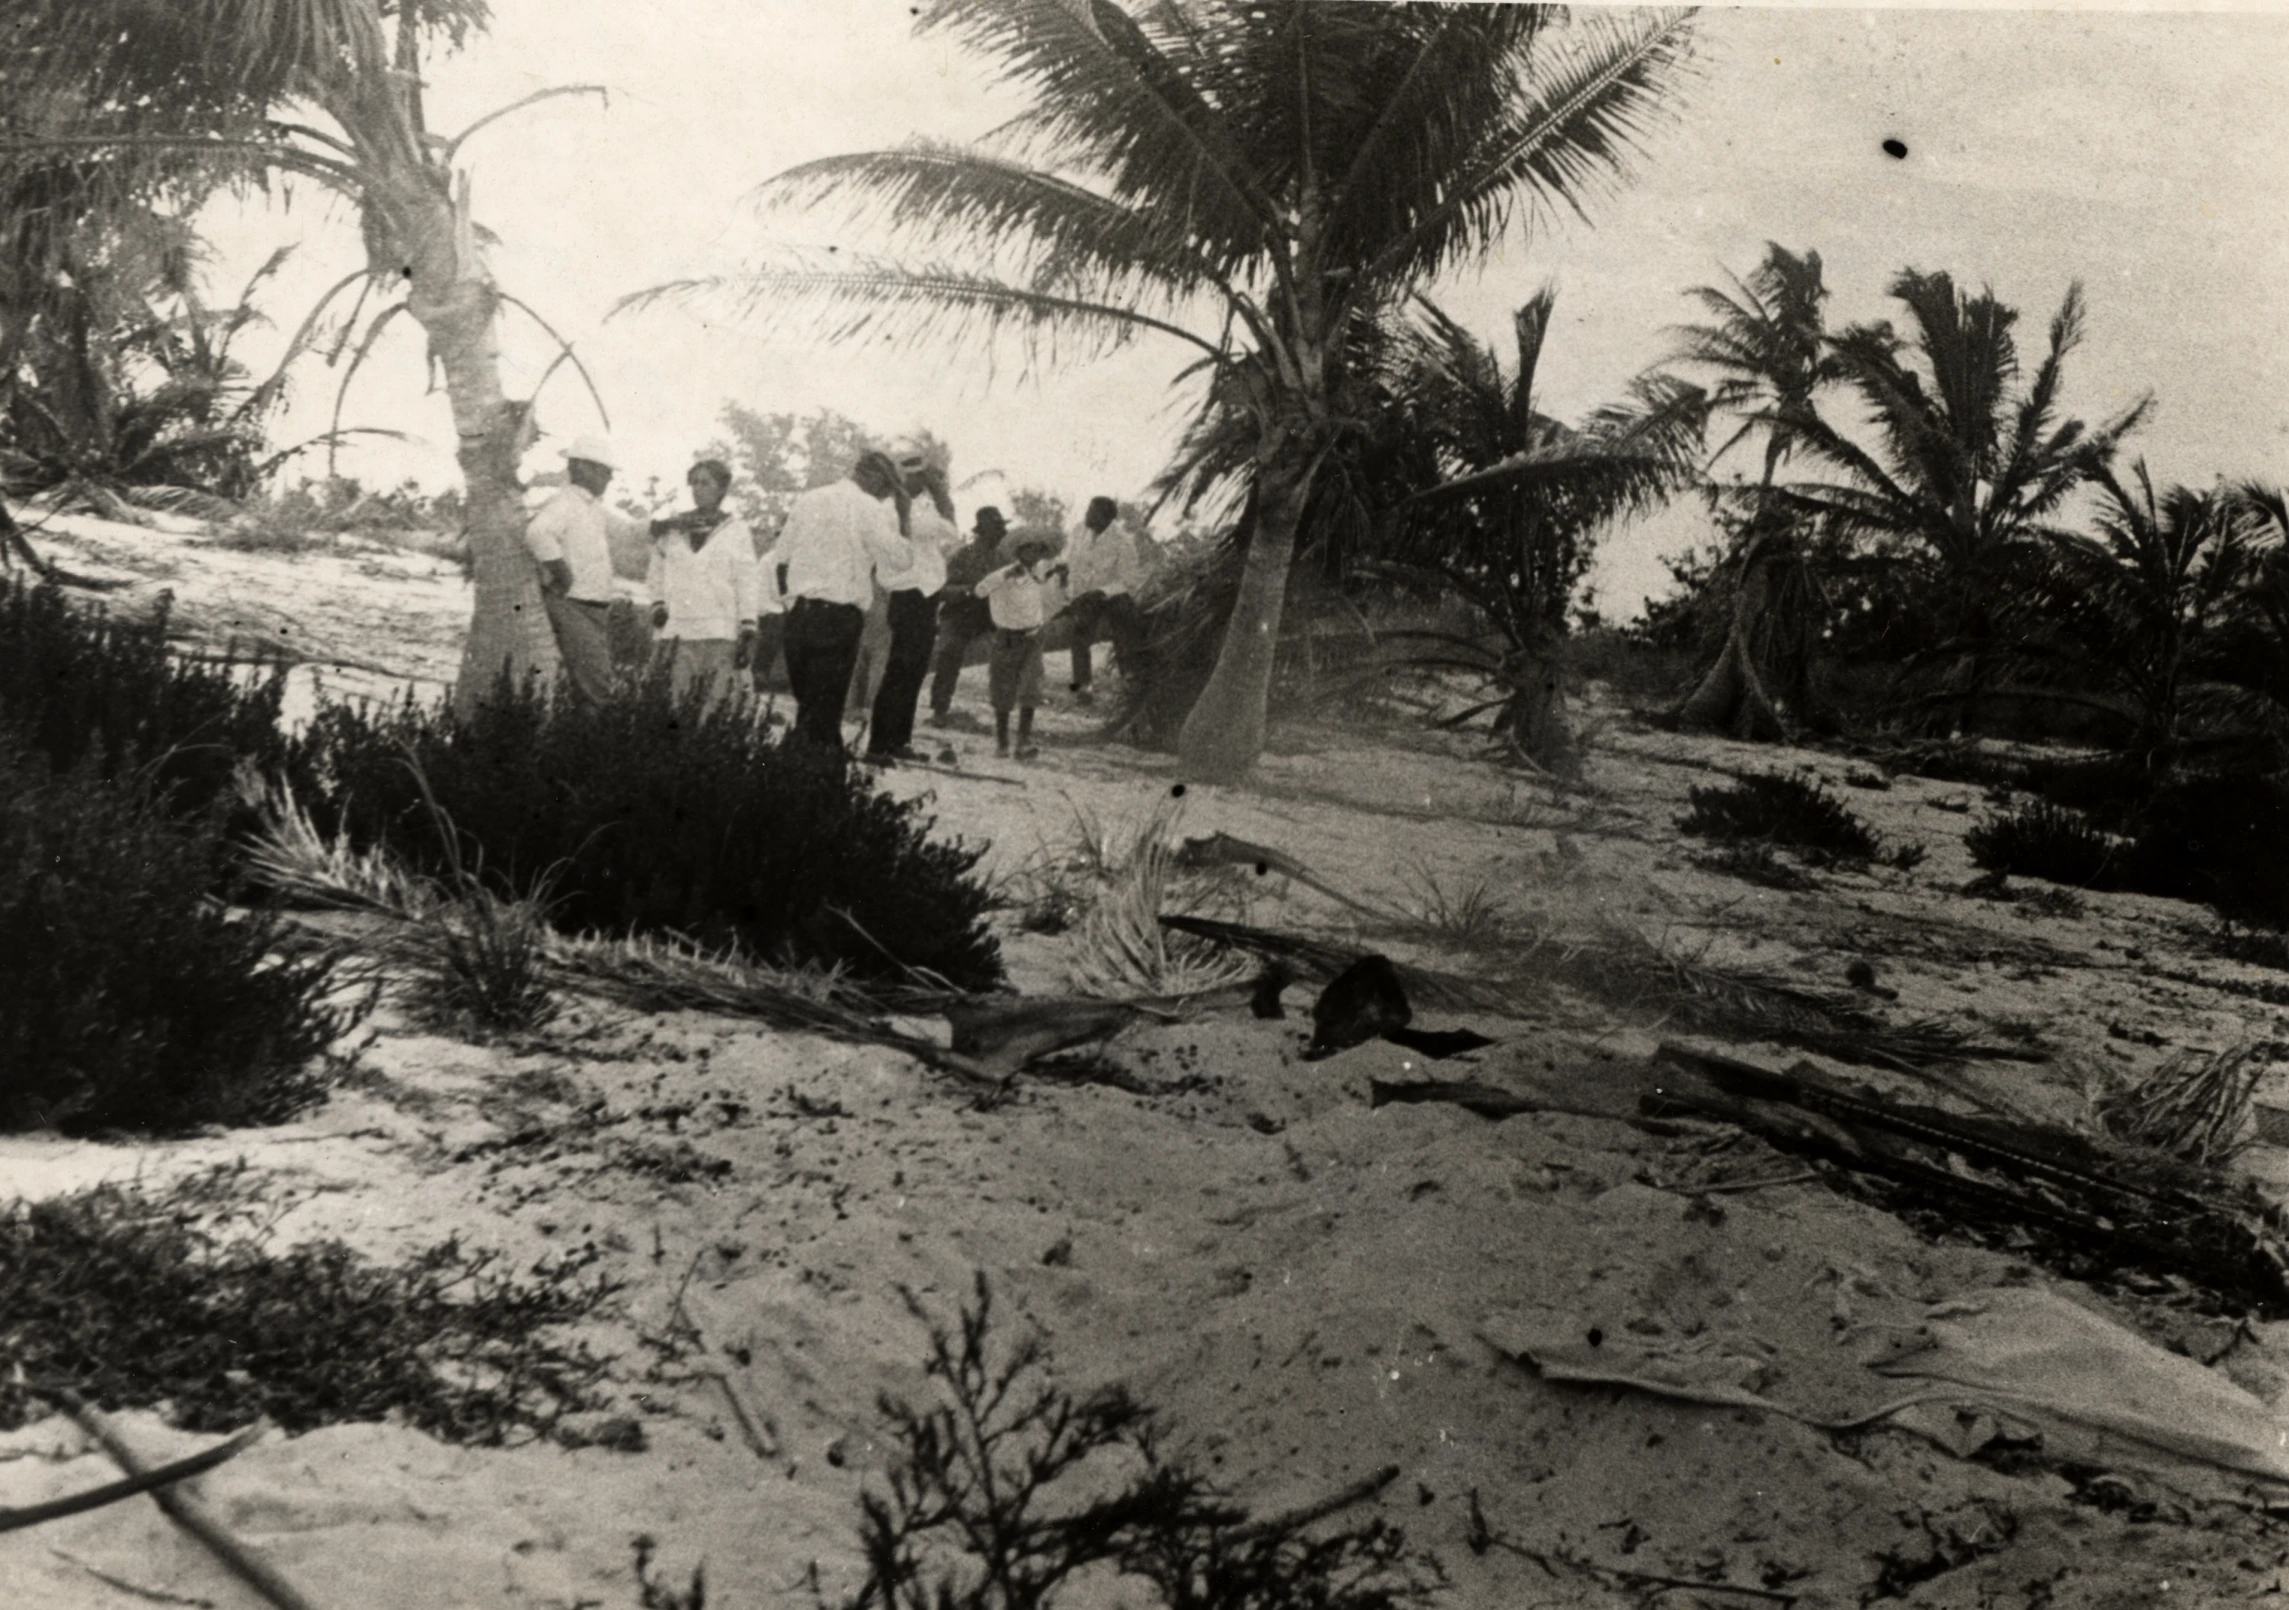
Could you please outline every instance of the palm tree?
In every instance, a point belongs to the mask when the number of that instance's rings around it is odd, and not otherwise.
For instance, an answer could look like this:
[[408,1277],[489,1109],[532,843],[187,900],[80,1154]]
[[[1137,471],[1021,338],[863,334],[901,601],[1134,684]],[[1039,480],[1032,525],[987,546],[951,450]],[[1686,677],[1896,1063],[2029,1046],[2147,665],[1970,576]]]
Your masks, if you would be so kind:
[[1831,343],[1835,373],[1866,408],[1880,445],[1871,452],[1827,417],[1810,410],[1786,418],[1794,442],[1843,481],[1793,485],[1786,492],[1797,509],[1827,516],[1841,533],[1915,545],[1952,584],[1967,589],[1988,563],[2014,542],[2045,533],[2064,500],[2109,465],[2121,439],[2143,419],[2152,401],[2144,398],[2095,430],[2059,411],[2063,364],[2084,333],[2084,304],[2079,284],[2071,287],[2049,327],[2047,351],[2028,386],[2014,394],[2021,361],[2012,331],[2019,315],[1986,290],[1975,296],[1960,291],[1946,272],[1926,274],[1910,269],[1895,276],[1887,292],[1906,307],[1911,327],[1904,340],[1888,322],[1851,326]]
[[1695,479],[1708,401],[1699,389],[1660,375],[1640,377],[1625,400],[1597,411],[1579,428],[1568,427],[1536,408],[1536,379],[1555,301],[1546,287],[1513,314],[1516,363],[1506,376],[1500,356],[1428,301],[1392,343],[1387,402],[1422,439],[1437,481],[1399,502],[1388,520],[1395,557],[1378,568],[1395,580],[1433,579],[1474,606],[1494,633],[1494,643],[1427,629],[1390,634],[1426,646],[1413,662],[1473,671],[1494,686],[1496,696],[1451,718],[1456,724],[1493,709],[1497,731],[1529,761],[1547,770],[1566,770],[1574,760],[1558,660],[1568,606],[1590,562],[1599,530],[1616,516],[1647,511]]
[[1770,490],[1778,467],[1792,455],[1803,422],[1814,416],[1815,393],[1837,373],[1827,347],[1824,306],[1828,296],[1818,252],[1796,253],[1768,241],[1764,260],[1744,279],[1731,275],[1732,290],[1700,285],[1685,293],[1712,316],[1709,324],[1676,326],[1672,360],[1713,371],[1717,378],[1708,395],[1711,407],[1740,416],[1740,426],[1710,457],[1711,466],[1761,424],[1767,429],[1760,489]]
[[784,206],[843,201],[887,227],[896,248],[944,255],[931,259],[786,258],[730,279],[658,288],[642,297],[728,293],[744,311],[818,316],[832,338],[892,330],[954,339],[1010,331],[1095,352],[1151,331],[1190,348],[1217,402],[1246,420],[1252,447],[1244,472],[1252,518],[1236,602],[1212,674],[1179,734],[1181,768],[1197,780],[1231,780],[1251,768],[1262,746],[1269,687],[1297,534],[1315,478],[1345,426],[1338,406],[1346,340],[1440,271],[1483,257],[1525,209],[1577,208],[1622,173],[1632,145],[1677,86],[1690,38],[1690,13],[1653,11],[1567,16],[1553,7],[1457,4],[1336,5],[1290,0],[933,0],[919,26],[949,33],[995,60],[1030,104],[984,147],[917,146],[828,158],[779,174],[763,191]]
[[1825,327],[1826,288],[1818,252],[1795,253],[1768,241],[1764,260],[1744,279],[1732,275],[1732,289],[1698,286],[1686,293],[1713,317],[1711,323],[1676,327],[1672,360],[1715,372],[1710,404],[1738,416],[1740,426],[1710,457],[1710,466],[1760,426],[1766,431],[1761,479],[1745,498],[1745,516],[1719,514],[1740,533],[1710,591],[1729,601],[1729,617],[1717,656],[1675,712],[1681,726],[1730,731],[1743,738],[1778,739],[1784,732],[1781,710],[1800,716],[1812,714],[1811,649],[1823,597],[1795,528],[1798,519],[1771,496],[1777,471],[1792,455],[1804,430],[1817,424],[1816,394],[1838,374]]
[[2142,461],[2134,465],[2129,488],[2106,466],[2095,472],[2101,495],[2094,537],[2062,532],[2015,564],[2001,614],[2011,636],[2010,667],[2032,678],[2047,696],[2119,713],[2131,727],[2130,750],[2152,767],[2178,757],[2189,741],[2238,737],[2276,726],[2282,713],[2260,694],[2220,677],[2200,675],[2215,633],[2258,580],[2262,559],[2257,511],[2225,488],[2202,492],[2178,485],[2158,494]]
[[427,130],[420,79],[424,48],[459,46],[487,20],[486,0],[126,0],[14,0],[8,81],[79,108],[68,130],[0,141],[0,166],[53,162],[61,150],[97,155],[119,196],[137,195],[191,159],[211,178],[301,177],[349,198],[359,209],[368,259],[365,272],[337,284],[303,325],[307,340],[327,302],[362,284],[361,295],[403,293],[378,314],[365,343],[400,312],[420,325],[450,401],[464,481],[477,599],[455,693],[464,708],[486,694],[501,675],[553,670],[557,657],[521,538],[522,512],[516,462],[530,442],[530,402],[504,396],[497,349],[501,309],[516,304],[487,269],[461,157],[463,141],[506,109],[447,139]]

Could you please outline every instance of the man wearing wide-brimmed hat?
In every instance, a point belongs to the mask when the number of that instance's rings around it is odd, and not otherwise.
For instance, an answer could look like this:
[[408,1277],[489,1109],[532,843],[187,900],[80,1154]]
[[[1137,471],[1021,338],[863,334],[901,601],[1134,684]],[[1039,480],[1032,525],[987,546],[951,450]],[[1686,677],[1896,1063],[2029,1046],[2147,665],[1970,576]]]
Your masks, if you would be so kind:
[[608,613],[616,596],[612,550],[613,541],[648,540],[653,526],[610,508],[600,500],[618,466],[615,452],[606,438],[593,434],[576,437],[563,451],[568,483],[530,518],[525,533],[526,546],[540,569],[543,599],[566,671],[578,699],[594,705],[608,695],[614,672]]

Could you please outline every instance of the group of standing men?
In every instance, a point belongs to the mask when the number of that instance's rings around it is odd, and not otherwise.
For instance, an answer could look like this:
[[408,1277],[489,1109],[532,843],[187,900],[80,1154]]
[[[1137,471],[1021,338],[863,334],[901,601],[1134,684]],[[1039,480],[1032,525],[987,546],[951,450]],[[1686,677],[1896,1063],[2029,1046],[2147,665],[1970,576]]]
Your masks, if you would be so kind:
[[840,749],[842,711],[860,661],[870,605],[885,598],[889,642],[868,722],[867,759],[882,765],[925,758],[912,739],[923,683],[931,681],[932,724],[948,726],[958,674],[974,641],[990,633],[989,680],[999,754],[1010,755],[1014,713],[1016,758],[1033,759],[1032,726],[1043,683],[1040,631],[1061,610],[1072,618],[1072,688],[1077,703],[1093,702],[1092,640],[1102,630],[1128,671],[1141,638],[1141,557],[1111,498],[1094,498],[1060,563],[1058,540],[1033,532],[1011,537],[999,509],[980,508],[970,540],[961,546],[946,476],[913,441],[863,453],[846,477],[796,497],[775,543],[764,553],[746,523],[723,506],[733,476],[721,460],[701,459],[688,471],[689,512],[640,522],[601,502],[616,466],[609,443],[586,435],[566,447],[567,483],[527,524],[527,546],[539,568],[545,606],[575,695],[591,702],[607,696],[615,671],[609,615],[615,589],[612,548],[646,543],[651,627],[678,694],[701,684],[718,696],[737,696],[744,672],[759,682],[782,648],[800,737]]

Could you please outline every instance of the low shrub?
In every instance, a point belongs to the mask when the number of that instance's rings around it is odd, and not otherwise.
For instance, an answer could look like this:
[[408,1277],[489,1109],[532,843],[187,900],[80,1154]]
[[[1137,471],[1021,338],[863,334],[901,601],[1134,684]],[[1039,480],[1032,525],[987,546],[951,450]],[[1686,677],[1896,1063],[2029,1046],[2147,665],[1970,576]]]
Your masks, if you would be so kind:
[[2136,838],[2127,858],[2125,885],[2148,894],[2204,902],[2227,919],[2262,926],[2289,927],[2289,783],[2277,776],[2188,777],[2162,787],[2139,811]]
[[1782,773],[1747,776],[1726,787],[1694,787],[1689,790],[1690,811],[1677,823],[1681,832],[1726,842],[1763,842],[1855,860],[1873,859],[1878,853],[1878,841],[1864,823],[1819,781]]
[[[452,1442],[494,1445],[547,1430],[564,1411],[589,1407],[605,1367],[580,1344],[545,1332],[590,1314],[611,1289],[570,1262],[537,1265],[527,1283],[497,1273],[490,1257],[447,1240],[394,1267],[373,1265],[336,1241],[273,1250],[245,1175],[222,1168],[157,1191],[113,1183],[48,1201],[0,1205],[0,1313],[6,1313],[10,1357],[33,1381],[68,1382],[99,1405],[120,1409],[171,1403],[174,1422],[191,1430],[229,1429],[265,1414],[289,1432],[394,1415]],[[21,1386],[0,1380],[0,1426],[21,1426],[32,1406]]]
[[173,810],[193,816],[234,797],[233,778],[242,761],[271,773],[283,766],[288,747],[276,724],[283,692],[282,674],[254,675],[254,667],[188,661],[168,649],[165,603],[150,619],[135,621],[76,606],[54,587],[0,580],[0,724],[12,728],[59,773],[90,763],[106,778],[139,770]]
[[1117,1387],[1077,1396],[1043,1379],[1044,1354],[1038,1337],[1001,1347],[992,1338],[990,1293],[982,1274],[956,1328],[931,1322],[928,1373],[938,1383],[940,1401],[922,1409],[885,1396],[879,1406],[889,1426],[888,1490],[863,1493],[860,1534],[868,1577],[847,1610],[1050,1610],[1068,1586],[1108,1571],[1142,1579],[1169,1610],[1391,1610],[1428,1604],[1439,1579],[1435,1562],[1409,1552],[1402,1532],[1378,1520],[1310,1536],[1311,1513],[1256,1521],[1198,1474],[1163,1457],[1156,1418]]
[[907,982],[920,969],[968,990],[992,987],[1002,979],[998,946],[983,922],[993,895],[973,874],[983,849],[932,840],[921,806],[880,793],[841,756],[759,734],[746,712],[675,699],[658,678],[592,710],[535,690],[503,688],[466,720],[444,707],[324,708],[306,730],[296,759],[317,781],[304,797],[323,833],[345,830],[359,849],[384,843],[411,869],[442,878],[466,861],[506,896],[546,899],[559,926],[610,935],[677,934],[713,951],[733,947],[768,963],[841,967],[858,976]]
[[2124,886],[2126,843],[2099,830],[2080,814],[2044,799],[1981,822],[1966,832],[1965,841],[1975,865],[1985,871],[2006,876],[2022,876],[2082,889],[2116,889]]
[[148,786],[103,780],[90,766],[55,776],[41,757],[0,744],[0,1128],[173,1130],[206,1123],[278,1122],[323,1093],[312,1059],[354,1023],[355,1008],[330,1005],[336,964],[328,955],[274,955],[280,934],[272,918],[228,913],[205,894],[222,874],[221,834],[214,821],[183,823],[159,806]]

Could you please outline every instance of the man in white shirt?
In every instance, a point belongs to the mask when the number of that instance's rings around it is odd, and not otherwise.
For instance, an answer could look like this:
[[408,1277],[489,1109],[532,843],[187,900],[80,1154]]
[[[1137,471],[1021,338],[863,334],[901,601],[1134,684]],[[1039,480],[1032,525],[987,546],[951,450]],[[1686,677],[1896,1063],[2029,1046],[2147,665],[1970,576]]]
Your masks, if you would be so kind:
[[1133,594],[1145,579],[1135,540],[1119,519],[1117,502],[1100,495],[1090,500],[1083,523],[1071,533],[1063,566],[1070,602],[1067,607],[1071,628],[1071,688],[1079,705],[1093,704],[1091,645],[1101,627],[1108,636],[1125,675],[1133,676],[1137,649],[1143,634],[1143,620]]
[[914,561],[902,570],[878,572],[877,581],[888,595],[889,646],[882,677],[869,717],[867,759],[885,765],[927,758],[911,744],[916,715],[935,640],[937,597],[947,583],[946,553],[959,539],[945,467],[931,464],[919,443],[906,438],[890,450],[909,499],[908,535]]
[[592,706],[606,698],[614,677],[608,617],[616,593],[611,553],[613,540],[641,540],[657,528],[604,505],[600,500],[617,467],[611,444],[598,435],[579,436],[564,450],[567,484],[529,519],[525,532],[526,547],[541,571],[541,591],[568,678],[579,701]]
[[705,686],[707,701],[735,696],[735,674],[746,670],[753,655],[763,599],[760,569],[747,523],[722,507],[731,482],[730,468],[720,460],[701,459],[687,474],[694,510],[656,523],[665,528],[654,540],[647,579],[653,629],[660,634],[659,651],[667,660],[678,701],[694,686]]
[[773,556],[774,579],[788,604],[783,648],[797,707],[795,732],[824,746],[842,748],[840,720],[878,570],[895,576],[913,565],[913,556],[900,513],[901,481],[894,463],[878,450],[863,454],[847,479],[806,491],[793,502]]
[[989,694],[996,721],[997,756],[1010,756],[1010,716],[1014,708],[1018,716],[1016,759],[1029,762],[1038,755],[1032,737],[1035,709],[1040,700],[1043,676],[1039,639],[1047,614],[1047,586],[1042,567],[1055,550],[1055,537],[1024,533],[1013,539],[1014,563],[988,573],[976,585],[976,594],[988,603],[994,638],[989,664]]

